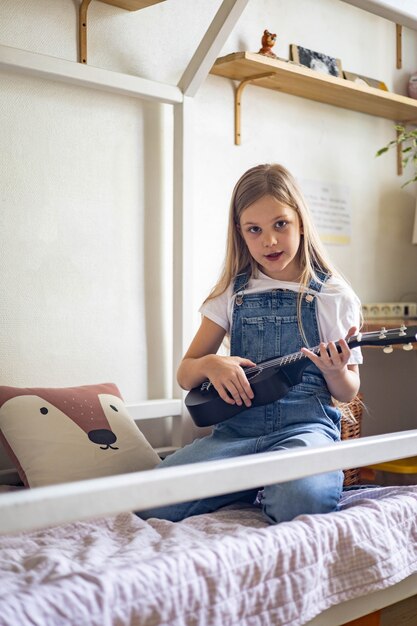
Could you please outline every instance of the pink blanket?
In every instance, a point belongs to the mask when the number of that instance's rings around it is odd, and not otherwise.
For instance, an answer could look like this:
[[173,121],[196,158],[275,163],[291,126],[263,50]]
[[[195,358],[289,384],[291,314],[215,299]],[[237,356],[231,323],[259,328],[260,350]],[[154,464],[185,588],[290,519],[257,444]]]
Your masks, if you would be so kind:
[[198,516],[179,523],[156,520],[145,522],[130,513],[88,522],[79,522],[56,528],[0,538],[0,626],[270,626],[301,626],[330,606],[392,585],[417,571],[417,487],[392,487],[354,492],[344,498],[342,511],[333,514],[302,516],[291,522],[273,526],[265,523],[258,509],[246,507],[229,507],[214,514]]

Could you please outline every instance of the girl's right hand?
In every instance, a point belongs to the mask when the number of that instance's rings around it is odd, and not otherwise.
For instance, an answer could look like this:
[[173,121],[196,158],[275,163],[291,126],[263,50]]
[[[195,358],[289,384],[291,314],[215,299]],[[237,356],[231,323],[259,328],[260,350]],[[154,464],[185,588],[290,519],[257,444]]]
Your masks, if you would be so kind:
[[221,356],[212,354],[205,357],[207,361],[205,365],[207,377],[210,381],[222,399],[229,404],[245,405],[246,407],[250,407],[254,394],[242,367],[249,367],[257,365],[254,362],[248,359],[236,356]]

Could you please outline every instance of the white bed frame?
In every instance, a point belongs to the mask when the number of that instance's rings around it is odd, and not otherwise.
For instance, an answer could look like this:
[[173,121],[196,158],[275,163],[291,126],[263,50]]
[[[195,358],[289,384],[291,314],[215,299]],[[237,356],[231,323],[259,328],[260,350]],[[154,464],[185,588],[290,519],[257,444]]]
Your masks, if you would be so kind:
[[[268,453],[208,463],[199,463],[189,467],[168,468],[162,472],[149,471],[2,494],[0,500],[0,534],[38,529],[46,526],[219,494],[303,477],[311,474],[364,465],[417,455],[417,429],[405,432],[369,437],[311,450]],[[168,85],[0,45],[0,71],[8,71],[173,105],[174,109],[174,261],[173,277],[175,297],[173,316],[174,331],[173,362],[177,364],[191,338],[191,293],[184,289],[187,270],[192,266],[191,247],[184,244],[192,239],[192,216],[193,206],[192,187],[186,182],[191,180],[193,131],[192,114],[193,99],[247,4],[250,0],[224,0],[178,85]],[[310,626],[337,626],[417,593],[417,574],[386,590],[333,607],[310,622]],[[136,420],[173,416],[172,445],[165,452],[182,445],[183,424],[186,417],[180,389],[174,385],[174,398],[138,403],[127,407]],[[417,18],[404,10],[393,6],[382,0],[343,0],[349,3],[413,29],[417,30]],[[3,471],[0,481],[11,483],[12,474]]]

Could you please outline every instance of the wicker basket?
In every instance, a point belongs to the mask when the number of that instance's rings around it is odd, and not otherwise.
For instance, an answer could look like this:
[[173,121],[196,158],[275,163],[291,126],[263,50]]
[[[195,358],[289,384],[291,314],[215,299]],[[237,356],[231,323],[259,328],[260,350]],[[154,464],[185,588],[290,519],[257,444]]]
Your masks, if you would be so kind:
[[[342,440],[361,437],[361,425],[363,409],[363,405],[361,395],[357,395],[350,403],[337,403],[338,408],[340,409],[342,414],[341,425],[341,436]],[[344,470],[344,487],[359,484],[359,468],[353,468]]]

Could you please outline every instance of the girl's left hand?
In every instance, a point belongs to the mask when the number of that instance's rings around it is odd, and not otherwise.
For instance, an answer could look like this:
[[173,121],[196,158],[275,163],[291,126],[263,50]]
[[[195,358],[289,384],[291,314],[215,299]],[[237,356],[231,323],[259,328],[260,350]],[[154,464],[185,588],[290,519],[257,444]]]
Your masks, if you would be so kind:
[[335,342],[330,342],[326,345],[324,342],[320,343],[319,349],[319,356],[306,348],[302,348],[301,351],[321,370],[324,375],[340,372],[346,368],[350,355],[350,349],[346,340],[355,335],[357,331],[357,327],[351,327],[348,332],[345,339],[341,339],[337,342],[341,349],[341,352],[338,351]]

